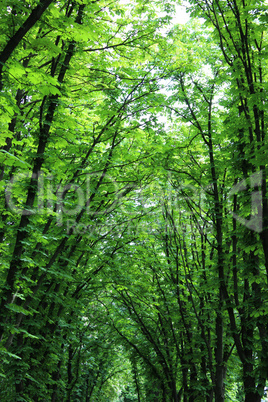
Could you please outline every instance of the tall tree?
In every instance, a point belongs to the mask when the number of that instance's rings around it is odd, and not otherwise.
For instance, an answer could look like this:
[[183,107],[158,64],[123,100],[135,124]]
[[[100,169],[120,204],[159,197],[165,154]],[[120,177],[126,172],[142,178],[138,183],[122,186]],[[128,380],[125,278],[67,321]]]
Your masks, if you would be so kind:
[[[111,5],[101,2],[63,2],[41,2],[42,12],[31,2],[24,8],[19,2],[12,8],[3,6],[2,31],[11,20],[9,37],[3,45],[2,62],[3,71],[2,86],[3,111],[1,147],[1,211],[2,215],[1,236],[1,256],[3,263],[1,271],[1,335],[3,360],[2,375],[12,379],[8,387],[2,386],[3,398],[44,397],[55,400],[63,395],[64,386],[58,386],[68,343],[70,367],[75,346],[70,340],[74,326],[81,324],[74,319],[86,294],[91,281],[128,239],[121,238],[131,218],[120,214],[122,200],[148,176],[145,169],[136,172],[132,169],[150,157],[150,146],[141,147],[142,140],[149,137],[155,124],[150,115],[155,106],[152,94],[157,88],[157,82],[152,73],[154,62],[150,49],[156,42],[158,29],[166,21],[157,17],[152,7],[142,3],[123,7],[120,3]],[[29,377],[29,370],[39,364],[47,368],[42,374],[42,386],[38,380],[38,373]],[[70,368],[66,389],[69,396],[75,379]],[[36,345],[42,339],[46,343],[37,357]],[[39,382],[36,388],[30,386],[30,382]],[[20,361],[13,365],[14,358]],[[140,65],[146,59],[145,66]]]

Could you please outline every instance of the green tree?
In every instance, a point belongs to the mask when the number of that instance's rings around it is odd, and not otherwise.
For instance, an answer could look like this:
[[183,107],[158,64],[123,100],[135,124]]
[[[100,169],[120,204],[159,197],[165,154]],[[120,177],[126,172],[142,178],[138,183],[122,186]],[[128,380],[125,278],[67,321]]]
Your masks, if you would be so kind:
[[266,128],[267,6],[264,1],[191,0],[189,9],[193,18],[187,25],[164,28],[171,18],[172,5],[156,1],[150,4],[140,1],[130,4],[83,1],[43,1],[39,3],[29,0],[26,5],[16,0],[11,6],[1,5],[0,30],[1,34],[0,73],[1,94],[0,185],[1,209],[0,240],[1,270],[0,327],[2,363],[0,373],[1,400],[124,401],[215,401],[233,400],[260,401],[268,375],[267,324],[267,260]]
[[[18,1],[12,8],[2,4],[2,30],[7,36],[3,36],[1,74],[2,85],[1,150],[1,256],[3,263],[1,271],[1,352],[3,356],[1,396],[4,400],[42,397],[56,399],[63,396],[69,399],[75,385],[75,369],[80,367],[77,352],[80,329],[91,280],[106,266],[107,262],[130,239],[122,237],[132,219],[122,206],[123,201],[134,188],[138,188],[146,177],[146,164],[151,152],[150,143],[145,148],[140,145],[151,135],[156,124],[150,117],[158,101],[151,94],[157,90],[157,82],[152,72],[155,63],[150,51],[157,41],[158,30],[167,19],[157,17],[152,7],[142,3],[123,7],[120,3],[108,5],[104,2],[62,2],[29,3],[24,7]],[[62,373],[65,362],[70,369],[66,378]],[[135,172],[135,166],[144,166]]]

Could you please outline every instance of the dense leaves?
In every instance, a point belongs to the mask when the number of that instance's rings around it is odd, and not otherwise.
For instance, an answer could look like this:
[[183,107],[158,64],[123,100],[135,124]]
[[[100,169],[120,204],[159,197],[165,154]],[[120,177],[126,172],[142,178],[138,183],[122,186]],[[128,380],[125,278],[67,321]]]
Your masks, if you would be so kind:
[[13,2],[11,6],[2,3],[0,26],[1,36],[0,72],[1,86],[0,192],[2,220],[0,224],[1,284],[0,317],[1,343],[0,396],[3,401],[61,400],[72,401],[220,401],[229,400],[262,401],[268,375],[267,300],[268,240],[266,173],[267,32],[267,4],[263,1],[192,0],[188,6],[193,18],[183,26],[170,25],[173,8],[171,4],[134,2],[70,1]]

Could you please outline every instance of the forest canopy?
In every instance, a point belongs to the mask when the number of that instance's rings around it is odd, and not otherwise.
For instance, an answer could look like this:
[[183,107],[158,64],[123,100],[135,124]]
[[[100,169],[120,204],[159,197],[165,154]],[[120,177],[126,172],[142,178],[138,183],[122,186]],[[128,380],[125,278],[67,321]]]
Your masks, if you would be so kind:
[[[260,402],[266,398],[268,374],[268,289],[267,121],[268,2],[264,0],[198,0],[180,1],[32,0],[0,1],[0,214],[0,401],[156,402],[231,401]],[[189,17],[184,25],[176,22],[179,6],[185,7]]]

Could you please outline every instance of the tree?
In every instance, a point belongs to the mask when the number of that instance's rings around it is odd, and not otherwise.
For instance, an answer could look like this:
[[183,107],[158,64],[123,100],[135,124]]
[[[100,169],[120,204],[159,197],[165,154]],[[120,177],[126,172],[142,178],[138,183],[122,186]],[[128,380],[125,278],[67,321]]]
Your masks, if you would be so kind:
[[261,400],[268,374],[267,360],[267,238],[266,149],[266,18],[267,6],[264,1],[191,0],[189,8],[193,19],[186,25],[162,29],[171,18],[172,4],[138,2],[128,5],[98,1],[16,2],[10,7],[2,6],[0,29],[3,37],[0,56],[1,106],[1,206],[2,222],[0,227],[1,279],[0,321],[1,335],[1,400],[89,400],[185,401]]
[[[141,149],[140,143],[150,134],[155,123],[150,118],[150,108],[154,109],[156,100],[145,103],[145,97],[149,97],[157,89],[157,82],[151,73],[154,63],[149,51],[156,41],[158,29],[166,19],[158,19],[150,7],[140,4],[124,8],[118,3],[111,6],[98,2],[43,2],[36,7],[33,1],[25,7],[18,2],[12,8],[3,6],[2,32],[9,21],[10,30],[2,52],[2,93],[3,105],[1,149],[1,192],[2,206],[1,249],[3,264],[1,272],[1,334],[3,359],[2,376],[12,379],[7,388],[3,379],[2,398],[33,398],[41,396],[54,400],[63,394],[64,385],[61,380],[64,361],[73,366],[73,352],[78,346],[71,332],[79,333],[81,324],[81,299],[85,303],[90,282],[105,266],[109,258],[129,240],[121,237],[132,218],[120,213],[123,199],[147,177],[145,170],[135,173],[132,168],[150,157],[150,146]],[[73,388],[75,377],[71,368],[66,380],[67,400]],[[36,365],[40,365],[44,370],[30,375]],[[44,343],[37,356],[36,344]],[[147,59],[144,69],[138,64]],[[70,356],[66,358],[66,347]],[[73,319],[78,313],[78,320]]]
[[[170,68],[173,79],[169,89],[174,91],[167,104],[168,109],[175,115],[179,116],[179,123],[174,128],[173,140],[164,146],[166,153],[163,164],[173,176],[168,176],[173,188],[179,191],[184,202],[178,206],[191,215],[190,221],[174,233],[176,238],[187,239],[185,233],[192,233],[192,237],[177,254],[180,260],[185,253],[183,265],[190,271],[186,275],[186,281],[179,284],[182,294],[186,292],[191,303],[187,302],[181,316],[185,320],[188,313],[193,307],[202,332],[211,362],[202,362],[200,367],[211,367],[210,372],[214,387],[216,400],[224,400],[225,379],[228,372],[228,362],[236,347],[236,359],[240,358],[243,368],[243,374],[239,374],[244,384],[245,400],[261,400],[267,376],[265,366],[266,359],[264,335],[262,324],[266,321],[265,312],[258,313],[259,309],[264,307],[261,301],[265,296],[265,254],[261,240],[265,234],[258,235],[260,212],[254,210],[250,211],[252,195],[243,178],[253,173],[250,185],[259,191],[262,184],[259,174],[255,174],[256,170],[244,170],[250,159],[242,149],[241,130],[237,130],[241,115],[241,109],[232,101],[225,101],[234,97],[234,87],[226,85],[226,77],[235,76],[236,71],[230,70],[219,53],[220,48],[213,41],[206,53],[199,43],[204,43],[211,31],[197,34],[196,27],[194,33],[192,27],[187,37],[198,39],[199,50],[194,48],[192,41],[190,49],[200,56],[198,62],[182,47],[177,46],[176,53],[181,59],[175,58],[174,69]],[[206,305],[213,323],[209,328],[202,321],[202,310]],[[170,248],[171,237],[167,236],[166,256],[173,259],[176,243]],[[202,267],[206,286],[201,287],[199,274],[196,278],[198,265]],[[174,222],[174,209],[167,208],[166,221]],[[200,287],[206,296],[198,301],[193,298],[193,288],[198,295]],[[208,287],[210,282],[219,289],[217,299]],[[201,70],[200,58],[208,70],[206,74]],[[186,323],[186,332],[193,333],[194,329]],[[187,347],[192,348],[192,336],[186,342]],[[262,209],[264,212],[266,199],[262,194]],[[215,342],[208,342],[207,334],[212,335]],[[246,227],[238,227],[237,221],[243,223]],[[249,116],[255,118],[254,109]],[[185,40],[179,31],[180,41]],[[242,273],[237,270],[239,266],[243,267]],[[237,216],[238,208],[241,215],[244,219]],[[162,188],[158,194],[163,197]],[[255,202],[253,209],[260,205]],[[197,232],[200,237],[196,244]],[[183,134],[178,137],[178,129]],[[237,174],[241,168],[241,177]],[[241,194],[241,188],[247,192]],[[232,118],[226,119],[227,113]],[[239,140],[234,137],[239,133]],[[176,259],[171,264],[174,268]],[[163,233],[163,225],[159,231]],[[208,391],[207,397],[212,398]],[[189,250],[191,258],[187,256]],[[122,294],[121,299],[126,300]],[[170,313],[164,315],[171,317]]]
[[[262,298],[266,292],[265,287],[260,284],[259,276],[266,282],[262,274],[264,266],[267,273],[267,208],[266,169],[264,161],[264,149],[266,118],[263,96],[265,75],[264,70],[266,63],[263,52],[266,40],[265,28],[264,26],[266,5],[262,2],[228,2],[228,7],[225,3],[218,1],[197,1],[195,11],[200,12],[212,25],[221,49],[230,79],[230,94],[234,100],[229,108],[230,112],[231,132],[230,139],[235,144],[232,150],[240,158],[240,162],[234,157],[234,168],[239,171],[239,175],[235,171],[234,178],[234,184],[251,175],[251,187],[260,189],[261,195],[261,203],[254,203],[252,213],[255,214],[244,232],[247,237],[246,244],[240,246],[235,221],[233,238],[235,295],[236,305],[238,309],[239,292],[237,286],[237,256],[239,248],[248,250],[244,256],[246,267],[244,275],[244,300],[251,300],[250,304],[243,305],[240,310],[242,325],[241,331],[242,337],[242,346],[238,338],[234,315],[228,305],[230,320],[237,350],[244,368],[244,385],[246,392],[245,400],[260,401],[267,376],[266,364],[262,359],[267,353],[266,335],[263,325],[266,319],[264,315],[260,320],[256,320],[254,310],[260,308]],[[254,328],[258,328],[259,334],[262,340],[258,354],[257,375],[253,376],[253,368],[256,364],[254,347],[252,341]],[[245,199],[241,200],[234,199],[234,212],[244,208]],[[224,290],[224,298],[227,304],[233,303],[230,294]],[[263,227],[258,226],[260,222],[260,208],[263,213],[262,219]],[[261,258],[256,261],[250,249]],[[248,197],[252,195],[248,187]],[[254,230],[256,234],[251,233],[249,229]],[[233,122],[239,122],[239,129],[237,129],[238,124]],[[261,175],[261,180],[256,179]],[[247,205],[251,204],[246,199]]]

